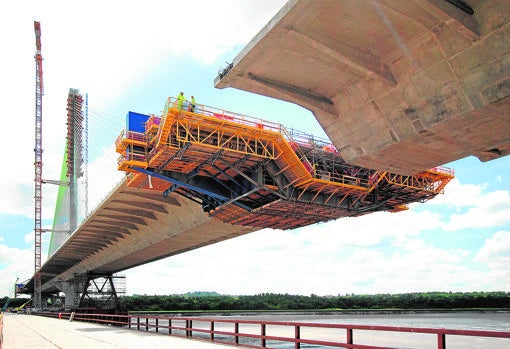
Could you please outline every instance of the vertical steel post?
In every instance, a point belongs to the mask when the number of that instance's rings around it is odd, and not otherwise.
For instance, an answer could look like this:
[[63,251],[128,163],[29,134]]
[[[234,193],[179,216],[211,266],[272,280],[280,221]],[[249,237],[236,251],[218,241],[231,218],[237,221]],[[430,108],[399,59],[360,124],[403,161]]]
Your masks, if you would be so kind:
[[213,341],[214,341],[214,333],[215,325],[214,321],[211,321],[210,326],[210,340]]
[[191,320],[186,320],[186,336],[188,337],[192,337],[192,331],[193,321]]
[[234,324],[234,333],[235,333],[234,338],[234,342],[237,346],[239,343],[239,335],[238,337],[239,331],[239,324],[240,323],[236,322]]
[[266,332],[266,326],[265,324],[261,324],[261,348],[265,348],[266,346],[266,338],[265,340]]
[[353,344],[353,329],[351,328],[347,328],[346,331],[346,344]]
[[300,327],[301,326],[297,325],[295,327],[295,339],[299,341],[296,341],[295,344],[295,349],[300,349],[300,344],[299,340],[301,339],[300,336]]
[[446,349],[446,335],[443,333],[438,333],[438,349]]

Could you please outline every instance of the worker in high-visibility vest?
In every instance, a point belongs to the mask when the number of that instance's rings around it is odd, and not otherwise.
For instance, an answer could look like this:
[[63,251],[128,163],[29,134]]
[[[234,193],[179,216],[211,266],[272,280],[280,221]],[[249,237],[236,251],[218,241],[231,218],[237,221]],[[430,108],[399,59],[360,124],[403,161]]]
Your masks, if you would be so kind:
[[191,96],[191,101],[189,110],[192,112],[194,112],[195,108],[196,101],[194,96]]
[[178,109],[181,110],[183,109],[184,104],[186,100],[184,95],[182,91],[181,91],[177,98],[178,104]]

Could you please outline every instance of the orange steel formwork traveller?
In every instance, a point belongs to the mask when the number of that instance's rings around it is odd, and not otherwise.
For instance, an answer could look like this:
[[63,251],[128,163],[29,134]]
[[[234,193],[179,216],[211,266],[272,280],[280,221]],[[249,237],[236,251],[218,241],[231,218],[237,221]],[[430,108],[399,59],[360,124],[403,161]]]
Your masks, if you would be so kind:
[[454,177],[452,170],[440,167],[410,175],[400,175],[347,164],[333,145],[329,142],[295,130],[288,130],[279,124],[197,104],[193,112],[179,105],[175,98],[168,98],[162,117],[128,112],[127,129],[122,132],[116,142],[116,151],[121,154],[117,169],[128,172],[128,186],[146,190],[160,191],[165,197],[173,192],[184,196],[202,205],[204,212],[224,222],[240,225],[289,229],[344,217],[358,216],[377,211],[404,211],[409,203],[426,201],[441,193],[448,182]]

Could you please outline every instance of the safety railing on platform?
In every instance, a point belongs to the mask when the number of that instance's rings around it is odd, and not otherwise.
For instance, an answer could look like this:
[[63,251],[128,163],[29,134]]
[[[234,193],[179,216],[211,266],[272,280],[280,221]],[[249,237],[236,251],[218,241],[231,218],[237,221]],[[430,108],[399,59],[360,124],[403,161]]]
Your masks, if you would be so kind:
[[143,133],[131,131],[122,130],[121,134],[117,137],[115,144],[117,149],[125,149],[127,146],[132,145],[144,146],[147,144],[147,140],[145,134]]
[[[427,191],[434,193],[442,193],[442,191],[446,185],[454,177],[449,175],[446,176],[442,175],[440,180],[438,180],[437,176],[429,176],[427,171],[421,173],[413,175],[402,175],[390,173],[386,173],[385,176],[388,183],[394,184],[403,187],[405,187]],[[441,173],[445,174],[445,172],[441,172]]]
[[[259,118],[249,116],[201,104],[196,104],[193,113],[213,117],[220,120],[251,127],[263,130],[267,130],[282,134],[288,142],[295,142],[301,145],[309,145],[314,143],[318,146],[325,147],[331,151],[336,151],[332,143],[324,139],[293,129],[287,130],[282,124],[269,121]],[[163,114],[163,117],[167,115],[170,109],[179,109],[177,99],[170,96],[167,100]],[[188,107],[189,103],[185,102],[181,110],[190,112]]]
[[[247,348],[289,348],[300,349],[308,345],[342,348],[373,349],[395,349],[402,346],[403,339],[394,337],[398,334],[405,335],[420,336],[417,340],[432,343],[426,346],[430,348],[447,349],[447,338],[456,337],[473,337],[473,345],[466,344],[462,347],[474,347],[475,340],[479,345],[482,338],[488,338],[504,340],[501,347],[510,347],[510,331],[461,330],[457,329],[378,326],[347,324],[333,324],[298,322],[290,322],[189,317],[174,317],[139,315],[111,315],[107,314],[53,313],[53,315],[47,314],[39,314],[67,319],[71,317],[76,321],[85,321],[114,326],[125,327],[142,331],[161,333]],[[388,343],[390,338],[401,343],[378,345],[365,342],[369,337],[371,342],[377,341],[376,333],[386,333],[384,343]],[[486,347],[492,347],[489,343]]]

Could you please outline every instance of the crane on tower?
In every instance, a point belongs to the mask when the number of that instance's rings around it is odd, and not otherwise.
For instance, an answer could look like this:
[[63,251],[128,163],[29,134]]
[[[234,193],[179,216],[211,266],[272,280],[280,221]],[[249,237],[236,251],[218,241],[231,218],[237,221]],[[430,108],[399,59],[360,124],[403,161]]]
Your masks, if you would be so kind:
[[34,57],[36,65],[35,76],[35,148],[34,146],[35,158],[34,164],[35,170],[35,191],[34,195],[35,201],[34,244],[34,289],[33,304],[34,308],[41,309],[41,276],[39,271],[41,267],[42,221],[41,213],[42,203],[42,165],[42,155],[43,151],[42,146],[42,107],[43,85],[42,55],[41,52],[41,30],[39,22],[34,21],[34,27],[36,42],[36,52]]

